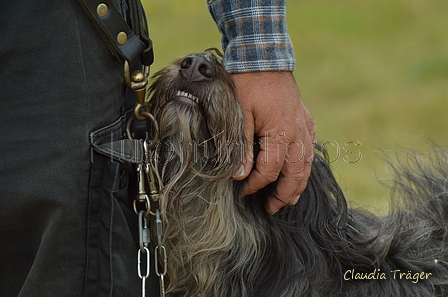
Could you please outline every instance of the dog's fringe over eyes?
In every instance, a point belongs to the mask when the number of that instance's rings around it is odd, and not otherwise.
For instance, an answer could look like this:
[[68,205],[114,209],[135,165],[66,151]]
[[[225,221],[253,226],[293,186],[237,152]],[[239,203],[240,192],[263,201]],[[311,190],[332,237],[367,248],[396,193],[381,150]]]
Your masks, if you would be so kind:
[[231,76],[221,66],[219,57],[211,50],[182,58],[155,74],[149,90],[152,111],[159,124],[159,142],[153,154],[152,162],[161,190],[161,208],[165,226],[164,242],[168,255],[168,296],[296,297],[301,296],[448,296],[448,161],[447,152],[440,149],[434,151],[433,156],[424,162],[415,156],[410,159],[412,166],[392,166],[398,176],[392,193],[400,198],[401,207],[388,217],[379,217],[360,210],[349,209],[341,189],[335,180],[325,158],[325,152],[317,148],[308,185],[297,205],[283,207],[274,217],[268,214],[264,207],[267,197],[274,191],[275,183],[250,196],[241,198],[241,183],[230,178],[239,170],[244,154],[244,144],[242,112],[237,100]]

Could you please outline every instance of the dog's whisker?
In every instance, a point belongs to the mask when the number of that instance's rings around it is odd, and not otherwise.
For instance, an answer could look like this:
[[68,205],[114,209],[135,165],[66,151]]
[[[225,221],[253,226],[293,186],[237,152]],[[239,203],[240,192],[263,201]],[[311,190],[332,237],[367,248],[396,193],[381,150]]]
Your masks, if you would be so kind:
[[210,141],[217,138],[226,131],[222,130],[222,131],[218,133],[215,135],[213,135],[209,138],[200,143],[199,146],[201,146]]
[[354,225],[349,224],[346,226],[357,233],[360,233],[360,231],[353,226]]
[[202,199],[205,203],[210,204],[208,205],[216,204],[216,202],[213,202],[206,199],[202,196],[201,195],[197,195],[197,199],[198,198]]
[[240,202],[236,202],[236,205],[241,208],[245,210],[246,210],[246,207],[241,203]]

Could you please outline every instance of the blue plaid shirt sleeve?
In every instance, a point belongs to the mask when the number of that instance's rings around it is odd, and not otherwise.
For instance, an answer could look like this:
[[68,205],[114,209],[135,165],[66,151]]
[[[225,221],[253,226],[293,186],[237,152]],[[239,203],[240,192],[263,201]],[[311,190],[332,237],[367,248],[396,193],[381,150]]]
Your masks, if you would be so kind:
[[288,33],[286,21],[286,0],[207,0],[209,10],[222,35],[222,45],[224,52],[223,65],[230,73],[236,73],[258,71],[293,71],[295,67],[295,61],[292,43]]

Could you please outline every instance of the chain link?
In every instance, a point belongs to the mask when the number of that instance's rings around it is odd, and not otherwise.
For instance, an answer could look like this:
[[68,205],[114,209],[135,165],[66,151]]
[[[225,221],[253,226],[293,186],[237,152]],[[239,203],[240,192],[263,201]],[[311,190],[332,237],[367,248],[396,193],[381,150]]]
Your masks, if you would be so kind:
[[[126,84],[133,92],[137,102],[133,114],[126,123],[126,136],[132,140],[131,129],[132,120],[146,121],[151,123],[155,131],[155,138],[150,142],[146,139],[142,142],[144,154],[143,162],[137,166],[138,180],[138,193],[134,203],[134,211],[138,214],[139,226],[139,248],[137,258],[137,270],[139,278],[142,279],[142,297],[146,297],[146,281],[150,274],[150,252],[149,248],[151,233],[147,219],[151,214],[155,217],[153,234],[157,240],[157,246],[154,248],[155,272],[159,278],[160,288],[160,297],[166,297],[164,277],[167,271],[167,255],[165,246],[163,244],[163,227],[160,212],[158,208],[159,194],[150,160],[150,152],[157,144],[159,135],[157,122],[149,111],[149,104],[145,101],[146,87],[148,83],[149,67],[144,66],[143,71],[136,70],[131,77],[129,64],[125,60],[124,71],[124,75]],[[154,212],[151,211],[151,204],[155,204]],[[142,261],[142,257],[146,257],[146,261]]]
[[[150,241],[150,229],[148,226],[148,222],[146,216],[146,210],[141,210],[138,217],[139,223],[139,247],[137,258],[137,263],[138,261],[137,268],[138,275],[142,281],[142,296],[145,297],[146,295],[146,281],[150,274],[150,252],[148,248]],[[146,262],[141,262],[142,255],[146,256]],[[145,274],[141,273],[145,270]]]
[[[167,260],[166,249],[164,245],[162,240],[163,232],[163,227],[159,209],[156,209],[155,214],[156,216],[155,221],[156,225],[156,229],[157,245],[154,252],[155,262],[155,274],[159,277],[160,289],[160,297],[164,297],[166,293],[165,290],[164,277],[166,273],[167,269]],[[161,255],[161,261],[163,269],[160,273],[159,267],[160,265],[159,258]]]
[[[142,281],[142,296],[145,297],[146,295],[146,281],[147,279],[150,275],[150,253],[149,249],[145,247],[143,250],[139,248],[138,255],[138,275]],[[141,269],[142,265],[144,262],[142,264],[141,258],[142,254],[146,256],[146,264],[145,262],[146,273],[142,275],[142,271]]]

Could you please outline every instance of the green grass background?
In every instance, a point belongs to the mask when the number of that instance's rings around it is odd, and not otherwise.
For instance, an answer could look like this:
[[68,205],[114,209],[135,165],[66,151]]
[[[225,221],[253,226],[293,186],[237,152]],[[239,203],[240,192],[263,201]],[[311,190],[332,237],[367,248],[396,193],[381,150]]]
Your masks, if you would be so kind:
[[[318,132],[317,137],[329,150],[334,171],[352,205],[367,207],[383,214],[387,208],[388,191],[377,180],[389,177],[379,149],[389,148],[426,150],[430,148],[429,138],[441,146],[448,145],[448,0],[315,0],[311,1],[289,0],[287,6],[289,32],[294,44],[297,63],[295,75],[304,103],[313,115]],[[220,35],[208,12],[205,0],[143,0],[147,15],[156,57],[152,73],[179,57],[192,52],[201,51],[209,47],[220,47]]]

